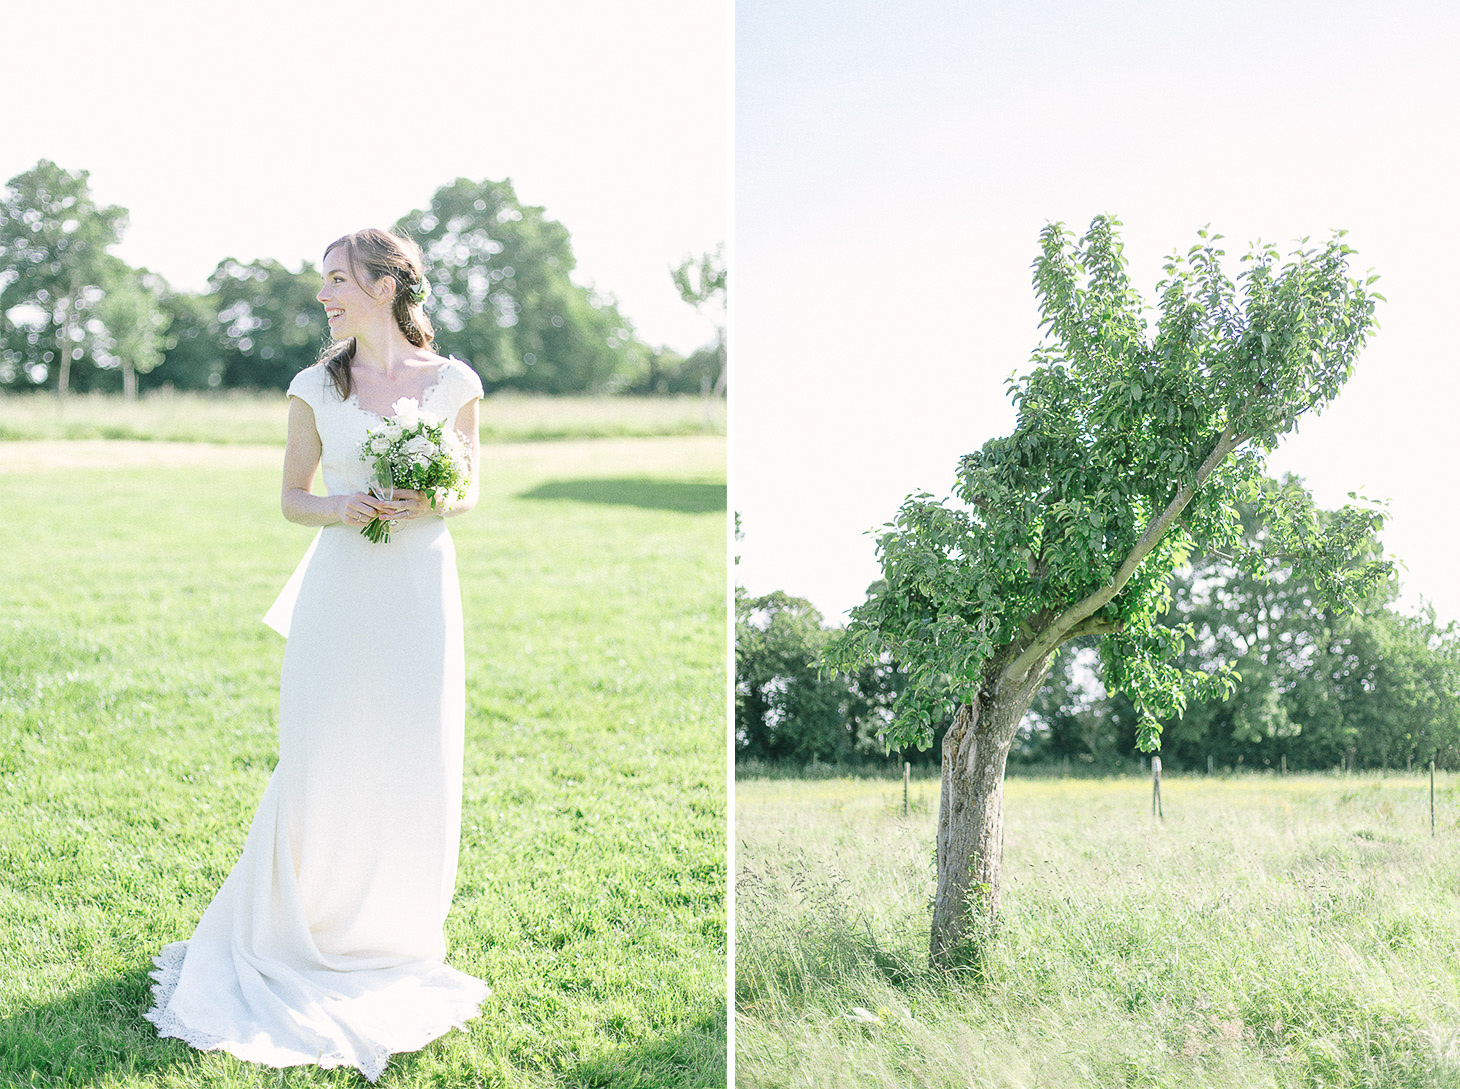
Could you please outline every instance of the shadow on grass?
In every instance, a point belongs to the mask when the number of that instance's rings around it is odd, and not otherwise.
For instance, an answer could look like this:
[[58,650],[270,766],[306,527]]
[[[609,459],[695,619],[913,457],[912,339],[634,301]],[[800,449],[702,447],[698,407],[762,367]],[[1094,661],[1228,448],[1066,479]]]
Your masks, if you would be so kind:
[[143,966],[137,969],[0,1019],[0,1085],[45,1086],[85,1086],[196,1065],[199,1055],[178,1041],[158,1039],[153,1025],[141,1016],[151,1005],[151,980]]
[[587,1060],[562,1072],[563,1084],[586,1089],[701,1089],[725,1085],[728,1079],[726,1014],[723,1005],[714,1005],[685,1030],[658,1038],[642,1041],[606,1055]]
[[[205,1055],[174,1039],[160,1039],[142,1013],[151,1007],[151,980],[142,967],[0,1019],[0,1086],[89,1086],[127,1082],[199,1084],[208,1079],[201,1067]],[[713,1006],[683,1031],[639,1042],[558,1070],[555,1082],[582,1089],[693,1089],[726,1084],[727,1023],[723,1006]],[[324,1071],[308,1066],[277,1070],[240,1062],[239,1084],[367,1086],[365,1079],[350,1067]],[[381,1083],[414,1084],[413,1071],[424,1052],[394,1055]],[[499,1075],[486,1077],[485,1085],[510,1085]]]
[[647,478],[607,478],[549,481],[519,495],[520,499],[559,500],[633,506],[649,509],[670,510],[688,513],[706,513],[726,510],[726,485],[718,483],[672,481]]

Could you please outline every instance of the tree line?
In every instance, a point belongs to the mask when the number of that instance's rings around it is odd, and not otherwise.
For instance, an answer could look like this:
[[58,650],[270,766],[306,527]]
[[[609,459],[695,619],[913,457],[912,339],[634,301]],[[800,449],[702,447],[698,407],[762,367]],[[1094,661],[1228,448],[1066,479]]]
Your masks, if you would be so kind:
[[[96,203],[86,173],[44,161],[9,180],[0,199],[0,390],[117,391],[135,397],[140,381],[182,389],[284,389],[296,371],[312,362],[330,336],[315,295],[321,281],[319,268],[306,260],[295,270],[274,259],[220,260],[203,294],[176,290],[158,273],[130,266],[111,252],[127,226],[127,209]],[[611,298],[572,282],[574,261],[568,229],[518,198],[510,181],[458,179],[437,189],[426,207],[408,213],[395,223],[423,246],[432,293],[427,305],[441,351],[471,361],[487,390],[544,393],[697,393],[723,387],[724,337],[689,356],[645,344]],[[724,305],[724,260],[719,253],[684,260],[671,274],[686,301],[717,317]]]
[[[1160,753],[1168,770],[1239,769],[1419,768],[1435,757],[1441,767],[1460,768],[1460,629],[1438,620],[1432,609],[1402,610],[1393,580],[1378,584],[1357,609],[1340,613],[1323,601],[1310,576],[1289,570],[1260,574],[1244,568],[1226,551],[1197,556],[1175,574],[1163,623],[1186,634],[1174,660],[1179,668],[1212,674],[1231,666],[1237,678],[1230,696],[1196,697],[1163,724]],[[879,765],[890,759],[881,736],[906,685],[906,674],[888,658],[843,674],[822,667],[822,653],[837,631],[810,602],[781,591],[755,597],[736,591],[736,758],[789,764]],[[1089,635],[1065,644],[1035,698],[1009,757],[1016,766],[1063,764],[1096,771],[1127,767],[1136,759],[1139,715],[1127,693],[1109,694],[1101,682],[1098,639]],[[892,759],[932,768],[939,761],[946,721],[936,726],[930,747],[897,750]],[[1239,503],[1244,547],[1258,547],[1267,533],[1256,499]],[[1269,496],[1299,485],[1292,477],[1262,483]],[[1361,551],[1377,556],[1379,545],[1370,534]]]

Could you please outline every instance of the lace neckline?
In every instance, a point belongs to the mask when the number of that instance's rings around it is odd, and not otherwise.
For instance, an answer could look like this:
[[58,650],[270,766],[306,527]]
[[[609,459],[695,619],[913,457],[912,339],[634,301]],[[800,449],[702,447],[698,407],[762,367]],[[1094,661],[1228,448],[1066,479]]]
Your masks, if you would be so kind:
[[[455,361],[455,357],[449,357],[441,363],[436,365],[436,373],[432,381],[414,398],[420,406],[424,407],[426,400],[444,381],[449,366]],[[358,388],[353,388],[349,397],[348,401],[356,410],[377,420],[383,420],[388,418],[381,414],[365,408],[359,403]]]

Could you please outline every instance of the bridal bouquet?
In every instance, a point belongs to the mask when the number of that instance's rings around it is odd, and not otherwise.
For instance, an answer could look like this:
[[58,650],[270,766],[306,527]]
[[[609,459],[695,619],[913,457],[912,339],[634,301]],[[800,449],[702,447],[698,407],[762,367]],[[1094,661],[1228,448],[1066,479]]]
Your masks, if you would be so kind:
[[[372,495],[390,501],[394,488],[408,488],[428,492],[434,510],[440,496],[443,503],[449,498],[463,496],[469,481],[469,462],[466,439],[458,432],[447,428],[444,421],[429,413],[422,412],[416,399],[403,397],[392,405],[393,416],[384,419],[381,426],[368,432],[360,448],[361,459],[373,464]],[[389,542],[391,523],[376,517],[360,531],[373,543]]]

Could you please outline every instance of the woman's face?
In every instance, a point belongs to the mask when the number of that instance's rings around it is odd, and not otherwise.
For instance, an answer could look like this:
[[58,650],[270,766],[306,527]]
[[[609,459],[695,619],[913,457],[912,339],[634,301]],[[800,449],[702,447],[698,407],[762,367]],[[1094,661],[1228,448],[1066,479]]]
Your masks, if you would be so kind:
[[315,298],[324,306],[332,338],[342,340],[355,335],[359,329],[370,326],[377,322],[382,311],[388,311],[391,301],[388,293],[379,289],[385,286],[383,282],[370,292],[356,280],[345,247],[339,246],[327,251],[324,261],[323,285]]

